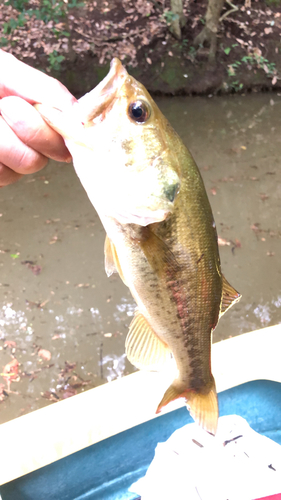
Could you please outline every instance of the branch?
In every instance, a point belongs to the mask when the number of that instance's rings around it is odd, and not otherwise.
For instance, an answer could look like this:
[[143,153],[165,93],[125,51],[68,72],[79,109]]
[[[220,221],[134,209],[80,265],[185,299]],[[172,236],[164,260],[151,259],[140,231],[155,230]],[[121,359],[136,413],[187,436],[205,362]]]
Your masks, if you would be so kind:
[[220,17],[219,22],[220,22],[233,12],[235,12],[239,10],[239,8],[233,4],[232,4],[230,0],[226,0],[226,3],[232,7],[232,9],[231,9],[225,13]]

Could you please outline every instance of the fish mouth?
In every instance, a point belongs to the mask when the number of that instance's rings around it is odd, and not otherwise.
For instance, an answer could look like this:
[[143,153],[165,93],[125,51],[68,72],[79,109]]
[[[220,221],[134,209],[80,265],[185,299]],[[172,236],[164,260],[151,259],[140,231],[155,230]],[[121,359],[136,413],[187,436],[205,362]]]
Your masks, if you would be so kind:
[[78,102],[73,105],[68,109],[63,109],[54,108],[48,105],[40,103],[34,105],[45,121],[65,139],[69,139],[75,143],[91,150],[94,150],[91,140],[86,137],[84,131],[84,129],[95,125],[95,119],[103,120],[116,99],[120,89],[129,75],[118,58],[114,58],[110,64],[110,70],[106,77],[91,91],[78,100]]
[[91,91],[81,98],[79,100],[80,113],[83,118],[84,125],[91,125],[94,120],[99,116],[103,115],[112,105],[121,87],[128,76],[127,72],[118,58],[114,58],[110,64],[110,70],[106,77]]

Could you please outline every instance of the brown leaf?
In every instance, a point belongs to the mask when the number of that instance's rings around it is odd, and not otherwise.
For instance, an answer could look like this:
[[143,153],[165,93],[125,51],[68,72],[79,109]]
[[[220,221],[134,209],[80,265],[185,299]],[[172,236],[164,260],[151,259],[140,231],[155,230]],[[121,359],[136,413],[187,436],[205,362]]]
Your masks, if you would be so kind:
[[231,242],[229,240],[222,238],[219,236],[218,237],[218,245],[221,246],[227,246],[225,245],[230,246],[231,244]]
[[42,393],[41,394],[42,397],[51,401],[55,401],[56,402],[60,400],[60,397],[53,391],[44,391],[46,392]]
[[212,195],[216,195],[217,193],[217,192],[216,188],[211,188],[210,191]]
[[3,377],[6,381],[7,382],[15,381],[19,379],[18,371],[19,369],[19,363],[15,357],[13,360],[8,363],[4,366],[2,375]]
[[77,394],[77,390],[74,388],[70,386],[64,389],[60,390],[61,396],[62,399],[66,399],[73,396]]
[[259,193],[259,195],[262,201],[264,201],[270,197],[266,194],[264,193]]
[[8,348],[6,347],[10,348],[15,349],[17,345],[15,341],[13,341],[5,340],[4,344],[4,348]]
[[252,230],[257,233],[257,232],[261,232],[262,231],[259,226],[261,225],[258,223],[254,223],[256,224],[252,224],[251,227]]
[[39,349],[38,353],[37,353],[39,357],[43,359],[45,361],[49,361],[51,358],[52,357],[51,352],[45,349]]
[[63,377],[64,377],[66,373],[70,373],[72,371],[76,368],[76,363],[74,362],[75,363],[70,363],[67,361],[65,361],[65,366],[60,372],[60,376]]
[[0,402],[3,402],[6,398],[8,395],[5,390],[5,388],[4,384],[0,384]]

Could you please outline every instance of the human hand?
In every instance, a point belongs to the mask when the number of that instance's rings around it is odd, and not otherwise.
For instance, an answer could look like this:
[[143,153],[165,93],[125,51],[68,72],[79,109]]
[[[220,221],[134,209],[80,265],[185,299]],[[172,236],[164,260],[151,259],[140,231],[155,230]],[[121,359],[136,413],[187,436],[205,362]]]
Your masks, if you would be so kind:
[[77,101],[59,81],[23,63],[10,54],[0,49],[0,66],[1,70],[0,81],[0,187],[13,183],[23,175],[36,172],[44,167],[47,163],[49,158],[59,161],[71,162],[71,156],[61,136],[50,127],[46,123],[32,105],[36,103],[43,103],[61,109],[69,107]]

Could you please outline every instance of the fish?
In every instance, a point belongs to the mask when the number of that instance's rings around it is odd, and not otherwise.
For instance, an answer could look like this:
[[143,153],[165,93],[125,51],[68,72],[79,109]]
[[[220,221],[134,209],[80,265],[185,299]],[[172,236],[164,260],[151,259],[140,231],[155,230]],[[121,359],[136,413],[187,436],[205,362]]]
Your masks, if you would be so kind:
[[139,369],[161,370],[174,358],[179,375],[167,389],[155,412],[160,413],[164,406],[179,398],[184,398],[191,417],[210,434],[216,434],[219,412],[215,381],[211,369],[211,338],[219,319],[241,296],[228,282],[222,273],[221,268],[216,227],[208,198],[199,169],[190,153],[143,85],[129,75],[119,60],[114,58],[107,76],[95,89],[84,96],[69,112],[49,108],[37,103],[36,108],[47,122],[64,137],[66,144],[72,155],[76,171],[105,228],[105,269],[108,276],[117,271],[135,299],[137,307],[126,338],[125,349],[129,361]]

